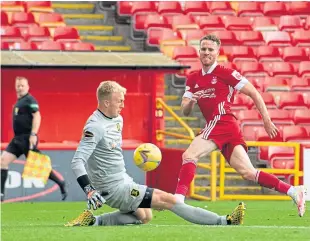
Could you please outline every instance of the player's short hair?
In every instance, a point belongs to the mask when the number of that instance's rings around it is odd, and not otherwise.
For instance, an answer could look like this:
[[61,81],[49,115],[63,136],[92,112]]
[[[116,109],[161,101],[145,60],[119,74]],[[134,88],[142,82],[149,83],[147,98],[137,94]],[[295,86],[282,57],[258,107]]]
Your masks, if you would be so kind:
[[24,80],[26,80],[28,84],[28,79],[22,76],[17,76],[15,79],[15,81]]
[[200,39],[200,44],[201,46],[201,42],[204,40],[209,40],[215,42],[220,48],[221,44],[221,40],[215,35],[209,34],[205,36]]
[[126,94],[127,89],[121,86],[121,85],[114,81],[104,81],[100,83],[97,89],[97,100],[99,101],[103,99],[108,98],[110,97],[111,93],[118,92],[120,92]]

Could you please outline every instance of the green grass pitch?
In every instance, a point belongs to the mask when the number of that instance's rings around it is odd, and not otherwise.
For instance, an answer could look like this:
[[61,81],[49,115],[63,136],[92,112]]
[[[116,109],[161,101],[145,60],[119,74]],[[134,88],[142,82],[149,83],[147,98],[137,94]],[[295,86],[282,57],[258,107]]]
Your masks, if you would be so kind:
[[[57,241],[61,240],[70,241],[100,241],[133,241],[144,240],[142,241],[172,240],[181,241],[186,240],[221,241],[225,240],[248,241],[272,241],[276,240],[283,241],[287,240],[292,241],[310,241],[310,211],[305,212],[304,217],[300,218],[297,214],[296,208],[290,201],[246,201],[247,208],[244,225],[240,226],[205,226],[193,225],[185,221],[168,211],[159,212],[154,210],[153,215],[153,219],[151,223],[146,225],[133,226],[95,227],[63,227],[66,222],[78,216],[86,206],[86,202],[81,202],[47,203],[43,202],[33,203],[23,203],[1,204],[1,211],[2,218],[1,222],[1,240],[6,241]],[[229,214],[238,202],[234,201],[200,202],[202,201],[188,201],[187,203],[214,211],[220,214]],[[106,206],[95,212],[97,214],[112,210]]]

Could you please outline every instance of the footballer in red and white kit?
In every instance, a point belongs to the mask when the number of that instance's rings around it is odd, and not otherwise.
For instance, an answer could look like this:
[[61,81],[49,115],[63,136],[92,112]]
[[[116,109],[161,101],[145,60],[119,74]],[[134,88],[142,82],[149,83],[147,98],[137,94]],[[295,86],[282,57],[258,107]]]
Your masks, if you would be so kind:
[[202,138],[212,140],[223,153],[228,162],[231,156],[234,146],[241,144],[247,152],[247,148],[235,116],[231,113],[231,108],[234,98],[235,90],[239,90],[249,81],[241,75],[236,70],[228,69],[220,65],[218,65],[216,61],[206,73],[203,69],[190,75],[187,80],[186,85],[186,91],[183,96],[184,97],[192,98],[193,94],[198,95],[197,103],[207,123],[205,127],[199,134],[202,134]]
[[223,67],[217,63],[221,42],[215,35],[207,35],[200,40],[200,47],[199,52],[202,69],[189,75],[186,84],[186,88],[182,100],[181,106],[183,114],[188,117],[197,103],[206,121],[206,125],[203,129],[194,139],[182,156],[183,161],[175,194],[175,196],[183,203],[189,187],[194,177],[198,160],[202,157],[207,155],[214,150],[219,149],[229,163],[244,179],[256,182],[260,185],[277,191],[286,194],[291,197],[297,206],[299,216],[304,216],[305,210],[306,190],[304,186],[292,186],[280,180],[274,175],[256,169],[252,164],[247,153],[247,147],[238,123],[236,118],[231,111],[231,106],[234,100],[234,94],[237,91],[250,97],[253,101],[262,118],[265,129],[270,138],[276,137],[278,133],[278,129],[272,122],[270,118],[265,104],[260,94],[252,84],[236,70]]

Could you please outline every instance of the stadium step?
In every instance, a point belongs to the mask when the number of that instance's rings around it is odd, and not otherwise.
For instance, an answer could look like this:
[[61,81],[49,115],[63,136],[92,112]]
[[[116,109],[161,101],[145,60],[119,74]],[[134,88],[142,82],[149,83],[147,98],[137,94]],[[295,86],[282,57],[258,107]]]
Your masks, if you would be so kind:
[[104,22],[105,18],[104,14],[63,14],[63,16],[67,25],[104,25]]
[[94,10],[95,5],[92,3],[74,3],[54,2],[53,1],[52,6],[56,12],[65,13],[92,13]]
[[82,35],[81,37],[80,35],[80,39],[86,42],[90,42],[96,45],[112,45],[110,46],[117,45],[122,45],[124,41],[124,40],[123,36],[111,36],[87,35]]
[[112,51],[123,52],[127,52],[131,51],[131,46],[95,46],[95,50],[100,51]]
[[[171,132],[177,133],[179,134],[188,135],[188,133],[184,127],[168,127],[164,130]],[[202,129],[200,128],[195,127],[197,128],[193,128],[191,129],[195,132],[193,133],[197,133]]]
[[94,25],[73,25],[72,27],[76,28],[78,31],[80,36],[85,35],[91,35],[108,36],[112,36],[114,31],[114,26],[110,26]]

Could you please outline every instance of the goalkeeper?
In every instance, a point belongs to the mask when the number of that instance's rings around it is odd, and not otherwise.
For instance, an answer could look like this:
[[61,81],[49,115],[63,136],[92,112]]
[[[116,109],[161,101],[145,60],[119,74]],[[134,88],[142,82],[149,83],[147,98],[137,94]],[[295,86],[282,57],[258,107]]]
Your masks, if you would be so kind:
[[[179,202],[174,195],[157,189],[153,189],[143,185],[136,184],[133,180],[126,172],[122,151],[122,136],[123,120],[120,113],[124,106],[124,97],[127,90],[114,81],[104,81],[99,86],[97,90],[98,109],[94,111],[87,121],[83,130],[83,136],[76,151],[71,164],[73,171],[77,177],[77,181],[86,194],[87,198],[88,209],[75,219],[65,225],[68,226],[104,226],[134,224],[144,224],[149,222],[152,218],[152,213],[151,208],[169,210],[184,219],[192,223],[204,225],[240,225],[243,221],[245,207],[243,203],[239,204],[230,215],[219,216],[218,214],[196,207],[190,206],[184,203]],[[103,214],[95,217],[90,210],[100,208],[105,203],[110,207],[118,209],[118,211]]]

